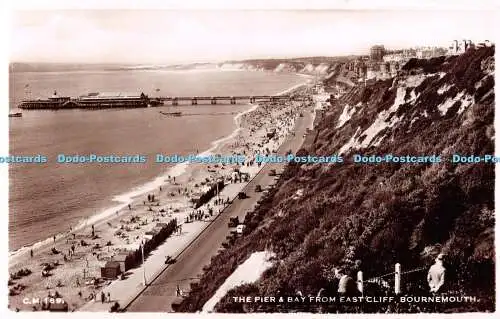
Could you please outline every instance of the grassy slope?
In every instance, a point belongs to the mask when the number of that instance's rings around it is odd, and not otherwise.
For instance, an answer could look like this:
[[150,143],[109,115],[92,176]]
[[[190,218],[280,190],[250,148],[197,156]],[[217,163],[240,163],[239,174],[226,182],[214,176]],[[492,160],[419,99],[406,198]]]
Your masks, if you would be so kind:
[[[294,295],[298,289],[304,294],[315,294],[322,287],[327,295],[335,294],[335,284],[332,278],[333,266],[353,267],[357,259],[366,278],[390,272],[398,261],[404,269],[429,266],[436,252],[441,249],[447,253],[449,276],[448,294],[463,294],[479,296],[482,300],[478,303],[450,304],[410,306],[404,304],[388,310],[394,312],[435,311],[481,311],[494,309],[494,164],[466,164],[400,165],[396,164],[360,165],[347,163],[332,165],[289,165],[275,190],[268,195],[249,221],[250,234],[214,258],[200,282],[181,306],[182,311],[199,310],[230,274],[254,251],[269,249],[276,253],[279,260],[258,283],[234,289],[227,295]],[[371,125],[379,113],[394,104],[397,86],[410,74],[446,72],[444,76],[429,76],[415,91],[420,94],[415,102],[404,104],[393,116],[401,117],[398,124],[378,134],[385,137],[380,145],[363,150],[363,154],[439,154],[443,157],[452,153],[475,154],[492,154],[494,150],[493,140],[494,94],[486,95],[494,85],[493,76],[485,76],[485,64],[493,60],[494,48],[484,48],[456,57],[410,61],[396,80],[381,81],[365,88],[355,88],[340,101],[335,101],[316,129],[317,137],[313,145],[299,153],[325,155],[336,154],[360,126],[361,132]],[[436,106],[464,90],[474,96],[476,103],[458,115],[459,104],[453,105],[443,117]],[[215,309],[224,312],[265,311],[287,311],[275,305],[234,304],[226,297]],[[403,292],[413,295],[422,295],[426,292],[425,272],[416,272],[403,278]],[[322,311],[370,312],[387,311],[382,305],[342,307],[334,304],[324,307]],[[336,124],[345,104],[357,105],[360,101],[363,105],[344,126],[336,130]],[[366,285],[367,294],[385,294],[380,287]],[[304,195],[299,201],[290,199],[298,189],[303,189]],[[440,96],[436,91],[445,84],[451,84],[452,88]],[[484,85],[476,89],[475,84],[482,78]],[[318,311],[306,307],[301,310]],[[422,116],[425,109],[428,116]]]

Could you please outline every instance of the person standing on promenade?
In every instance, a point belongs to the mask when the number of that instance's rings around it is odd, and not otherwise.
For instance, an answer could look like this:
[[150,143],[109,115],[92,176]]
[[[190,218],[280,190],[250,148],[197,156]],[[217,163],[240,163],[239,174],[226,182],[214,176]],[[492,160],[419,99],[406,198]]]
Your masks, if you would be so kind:
[[446,268],[443,265],[443,260],[444,256],[441,252],[437,257],[434,264],[431,266],[427,275],[427,280],[430,288],[430,292],[433,293],[437,293],[438,291],[443,285],[444,284]]
[[105,299],[105,295],[104,292],[101,292],[101,303],[104,303]]

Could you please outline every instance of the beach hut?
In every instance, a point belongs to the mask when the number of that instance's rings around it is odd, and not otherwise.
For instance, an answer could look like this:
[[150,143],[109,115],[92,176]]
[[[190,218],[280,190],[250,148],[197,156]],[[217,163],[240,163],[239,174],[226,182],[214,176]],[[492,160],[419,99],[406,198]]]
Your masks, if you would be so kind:
[[146,232],[145,233],[145,237],[148,236],[150,236],[149,240],[150,239],[151,239],[159,233],[160,232],[156,229],[151,229],[153,230],[150,230]]
[[160,234],[163,230],[164,232],[164,228],[160,226],[160,227],[156,225],[152,230],[156,232],[158,233],[156,234]]
[[192,195],[191,201],[194,205],[195,210],[196,209],[208,202],[208,201],[224,188],[225,184],[224,185],[224,181],[220,180],[219,181],[210,185],[204,185],[207,187],[205,187],[197,193]]
[[200,204],[201,200],[201,194],[197,193],[199,194],[196,194],[192,195],[191,199],[190,199],[193,204],[194,208],[197,208],[202,205]]
[[159,229],[165,228],[169,225],[166,223],[156,223],[155,228],[161,228]]
[[101,278],[112,279],[116,278],[120,275],[121,271],[121,267],[119,262],[115,261],[107,261],[104,267],[101,267]]
[[113,257],[113,261],[117,261],[120,265],[120,272],[123,273],[132,267],[133,253],[128,251],[123,251]]

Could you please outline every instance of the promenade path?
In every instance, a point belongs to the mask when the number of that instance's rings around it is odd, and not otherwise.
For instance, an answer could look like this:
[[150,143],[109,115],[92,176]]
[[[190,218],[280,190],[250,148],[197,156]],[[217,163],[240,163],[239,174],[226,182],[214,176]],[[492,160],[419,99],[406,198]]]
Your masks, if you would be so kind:
[[[177,285],[184,291],[188,291],[190,282],[199,279],[204,266],[209,264],[212,256],[216,255],[229,232],[227,225],[230,217],[237,216],[242,220],[247,211],[251,211],[263,193],[255,193],[255,187],[258,183],[264,188],[275,183],[275,178],[269,175],[270,169],[275,169],[279,174],[285,165],[277,163],[273,164],[269,163],[263,166],[259,173],[242,189],[243,184],[229,184],[221,192],[221,198],[234,198],[231,204],[210,220],[182,224],[182,235],[174,235],[169,238],[149,255],[143,266],[128,271],[129,273],[127,280],[116,280],[102,290],[105,294],[110,293],[111,302],[102,303],[98,294],[97,301],[91,301],[77,310],[95,312],[109,311],[115,301],[128,311],[135,312],[172,312],[171,304],[176,298],[176,289]],[[290,135],[284,142],[278,150],[278,154],[283,154],[291,149],[294,153],[301,147],[306,129],[312,127],[312,112],[304,111],[304,117],[298,117],[295,128],[295,135]],[[168,266],[164,264],[165,256],[172,256],[176,258],[176,262]],[[238,191],[244,191],[249,197],[245,199],[236,199]],[[206,227],[200,228],[198,223],[205,223]],[[146,278],[146,287],[144,283],[144,273]]]
[[[209,264],[212,256],[216,255],[229,232],[227,225],[231,216],[238,216],[241,220],[245,215],[247,211],[251,211],[262,194],[254,192],[255,186],[259,184],[263,188],[274,183],[276,179],[268,174],[272,168],[281,173],[285,165],[278,163],[270,163],[265,165],[243,190],[250,197],[245,199],[235,199],[178,257],[176,263],[169,266],[127,307],[127,311],[138,312],[172,312],[171,304],[176,298],[176,290],[177,284],[184,291],[188,291],[190,282],[201,275],[204,266]],[[304,116],[297,119],[295,130],[295,135],[290,135],[278,150],[278,154],[284,154],[290,149],[295,153],[300,147],[307,128],[311,128],[312,120],[312,113],[304,110]]]

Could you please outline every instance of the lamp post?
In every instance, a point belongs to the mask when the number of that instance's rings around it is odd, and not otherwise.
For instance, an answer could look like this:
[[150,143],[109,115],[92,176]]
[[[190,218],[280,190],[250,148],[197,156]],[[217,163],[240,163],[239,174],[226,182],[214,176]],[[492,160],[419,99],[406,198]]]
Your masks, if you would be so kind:
[[219,199],[219,177],[217,174],[216,179],[216,191],[217,199]]
[[146,276],[144,253],[144,249],[145,239],[143,239],[142,242],[141,248],[142,256],[143,276],[144,286],[146,286],[147,285]]
[[[220,182],[221,177],[222,177],[219,172],[216,172],[216,189],[217,203],[219,203],[220,201],[219,180]],[[220,209],[219,205],[221,204],[217,204],[217,213],[220,213]],[[223,177],[222,180],[224,180]]]
[[396,295],[400,294],[401,292],[401,267],[400,263],[396,263],[395,266],[395,286],[394,291]]

